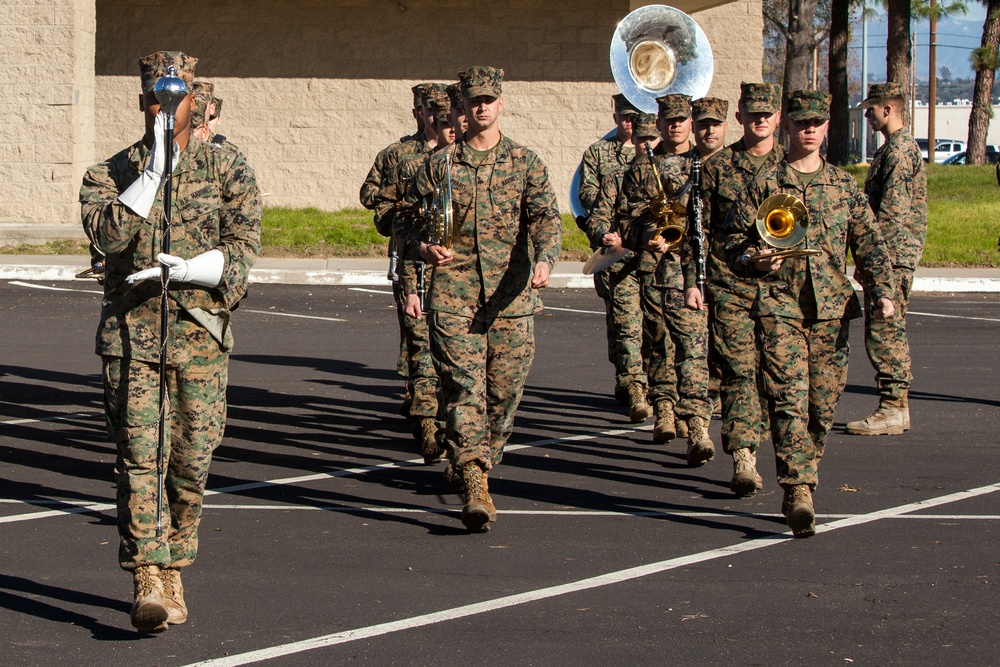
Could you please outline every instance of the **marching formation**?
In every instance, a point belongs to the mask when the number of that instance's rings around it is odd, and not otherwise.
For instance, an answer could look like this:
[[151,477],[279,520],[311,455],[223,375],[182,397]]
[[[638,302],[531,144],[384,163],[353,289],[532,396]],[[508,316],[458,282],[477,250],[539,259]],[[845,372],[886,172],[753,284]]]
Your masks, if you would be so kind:
[[[635,424],[654,417],[653,444],[685,438],[688,466],[703,466],[717,455],[708,429],[714,413],[722,416],[721,449],[733,462],[731,491],[748,498],[765,486],[757,467],[759,445],[771,437],[787,524],[797,538],[814,535],[818,467],[846,379],[849,320],[865,315],[866,349],[875,369],[880,398],[875,413],[848,425],[848,432],[861,435],[900,434],[911,426],[907,398],[911,374],[903,318],[926,231],[926,182],[917,145],[902,127],[903,90],[895,83],[873,85],[864,104],[870,125],[885,136],[862,191],[847,173],[826,163],[821,154],[829,119],[829,98],[818,91],[781,91],[771,84],[743,83],[734,117],[743,137],[724,147],[730,104],[722,99],[671,93],[656,98],[657,114],[644,113],[621,93],[610,99],[615,130],[588,148],[581,164],[578,223],[595,251],[595,289],[605,305],[608,357],[614,368],[614,392]],[[249,271],[259,251],[261,207],[255,176],[239,149],[216,132],[222,104],[211,83],[194,79],[196,59],[179,52],[158,52],[139,60],[144,138],[87,171],[81,192],[82,219],[105,290],[96,350],[102,359],[107,426],[118,451],[116,466],[120,566],[134,576],[133,627],[156,633],[187,619],[180,572],[196,559],[198,527],[209,464],[224,431],[231,313],[246,293]],[[560,252],[562,223],[547,170],[539,155],[501,133],[504,70],[476,65],[460,73],[453,84],[426,83],[412,87],[416,131],[379,152],[359,194],[387,243],[400,331],[397,371],[405,380],[401,413],[411,420],[416,449],[428,465],[443,462],[443,481],[464,498],[461,521],[469,532],[486,532],[498,518],[488,479],[501,460],[534,355],[534,315]],[[848,252],[865,295],[863,311],[848,276]],[[162,93],[165,79],[179,92],[171,103]],[[775,137],[780,126],[788,138],[784,148]]]

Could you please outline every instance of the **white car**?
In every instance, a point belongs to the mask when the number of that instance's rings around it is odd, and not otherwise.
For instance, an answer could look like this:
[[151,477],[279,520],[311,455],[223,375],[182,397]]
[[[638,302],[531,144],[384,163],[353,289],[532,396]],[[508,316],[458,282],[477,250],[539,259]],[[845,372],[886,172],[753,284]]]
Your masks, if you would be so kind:
[[950,158],[966,151],[966,142],[954,140],[941,140],[936,143],[934,159],[937,164],[941,164]]

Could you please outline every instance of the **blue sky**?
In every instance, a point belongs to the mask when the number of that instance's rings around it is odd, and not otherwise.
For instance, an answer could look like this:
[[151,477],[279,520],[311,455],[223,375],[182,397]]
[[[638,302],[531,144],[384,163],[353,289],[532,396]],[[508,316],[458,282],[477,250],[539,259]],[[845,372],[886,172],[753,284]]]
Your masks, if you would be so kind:
[[[974,74],[969,61],[970,52],[980,45],[985,14],[985,6],[977,2],[969,2],[967,14],[941,20],[938,25],[937,48],[938,73],[944,65],[950,69],[953,78],[972,78]],[[869,20],[868,25],[869,42],[868,51],[868,66],[870,77],[885,78],[885,43],[887,31],[885,14],[880,11],[879,15]],[[927,22],[914,22],[917,44],[916,71],[918,79],[927,79],[929,28]],[[859,12],[854,12],[852,19],[852,37],[851,44],[852,54],[860,59],[862,27]]]

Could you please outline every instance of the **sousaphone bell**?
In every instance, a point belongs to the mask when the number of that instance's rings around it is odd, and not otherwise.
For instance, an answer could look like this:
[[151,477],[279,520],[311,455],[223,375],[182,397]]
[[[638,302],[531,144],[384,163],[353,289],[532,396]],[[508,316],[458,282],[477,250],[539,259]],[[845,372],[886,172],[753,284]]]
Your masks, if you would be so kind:
[[803,201],[791,194],[775,194],[765,200],[758,208],[755,222],[760,238],[766,245],[775,250],[771,252],[760,252],[749,257],[750,261],[764,258],[777,259],[793,258],[820,254],[820,250],[796,247],[806,240],[808,223],[808,212]]

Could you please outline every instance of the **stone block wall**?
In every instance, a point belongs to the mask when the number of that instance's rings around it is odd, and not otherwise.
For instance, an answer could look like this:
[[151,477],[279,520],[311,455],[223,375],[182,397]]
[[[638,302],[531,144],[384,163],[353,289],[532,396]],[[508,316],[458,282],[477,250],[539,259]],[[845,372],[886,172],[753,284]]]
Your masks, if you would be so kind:
[[79,224],[77,198],[82,174],[94,151],[93,97],[94,93],[94,42],[95,26],[92,0],[10,0],[0,15],[0,56],[5,64],[0,70],[0,86],[7,92],[0,101],[0,223]]

